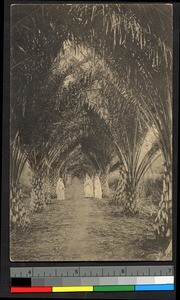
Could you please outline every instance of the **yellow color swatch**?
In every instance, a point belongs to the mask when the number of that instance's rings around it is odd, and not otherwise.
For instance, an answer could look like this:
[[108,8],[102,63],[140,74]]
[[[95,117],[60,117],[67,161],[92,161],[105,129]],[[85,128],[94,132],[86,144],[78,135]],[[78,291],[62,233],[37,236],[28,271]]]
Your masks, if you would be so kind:
[[93,286],[63,286],[61,287],[52,287],[52,292],[93,292]]

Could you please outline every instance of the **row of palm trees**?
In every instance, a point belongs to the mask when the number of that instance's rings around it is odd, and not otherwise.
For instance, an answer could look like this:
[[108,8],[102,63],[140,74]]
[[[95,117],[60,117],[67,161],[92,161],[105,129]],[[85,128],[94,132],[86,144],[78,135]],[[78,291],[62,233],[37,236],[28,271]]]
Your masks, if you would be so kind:
[[[118,158],[122,166],[121,170],[122,178],[116,192],[117,201],[123,205],[126,214],[135,215],[138,211],[138,188],[145,173],[154,161],[162,154],[164,161],[163,191],[159,204],[159,210],[155,222],[155,229],[158,235],[171,238],[172,202],[172,45],[172,34],[171,7],[163,5],[126,5],[120,4],[60,5],[32,5],[26,8],[27,13],[23,19],[20,7],[12,5],[12,14],[14,18],[11,27],[11,218],[12,226],[21,226],[30,222],[29,212],[25,210],[19,188],[19,182],[24,165],[28,161],[34,174],[33,185],[32,207],[33,211],[41,211],[49,197],[45,187],[53,172],[57,174],[69,164],[69,156],[79,145],[81,153],[95,170],[100,172],[103,185],[103,195],[107,197],[109,193],[107,181],[108,174],[115,158]],[[153,131],[153,138],[146,150],[144,142]]]

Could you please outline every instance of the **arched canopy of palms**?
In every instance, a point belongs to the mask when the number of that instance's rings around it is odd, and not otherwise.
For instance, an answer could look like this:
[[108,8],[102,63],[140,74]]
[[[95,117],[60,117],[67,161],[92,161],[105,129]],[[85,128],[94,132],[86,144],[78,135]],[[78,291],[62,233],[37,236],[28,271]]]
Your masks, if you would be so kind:
[[[126,214],[135,214],[138,210],[138,201],[139,197],[138,192],[138,188],[142,178],[153,162],[160,156],[159,149],[159,145],[157,136],[153,135],[154,139],[149,140],[149,148],[145,147],[145,139],[153,129],[145,122],[135,104],[133,107],[131,102],[127,102],[125,96],[114,93],[114,97],[106,104],[108,105],[107,109],[111,115],[110,124],[110,129],[113,142],[116,147],[119,158],[123,163],[123,167],[121,173],[122,178],[119,184],[116,195],[116,201],[121,202],[124,206]],[[104,96],[108,98],[109,89],[108,92],[104,92]]]
[[[142,148],[145,134],[148,132],[148,127],[142,119],[140,123],[140,116],[137,115],[137,108],[132,97],[129,102],[127,95],[118,87],[118,83],[115,76],[111,70],[104,64],[99,72],[93,65],[93,69],[95,78],[97,73],[100,79],[92,82],[92,84],[86,92],[86,96],[83,102],[90,107],[94,109],[101,118],[101,124],[105,124],[103,131],[108,126],[107,142],[110,138],[112,143],[113,143],[118,151],[119,157],[123,162],[128,176],[128,186],[125,190],[129,190],[129,195],[122,196],[128,201],[124,201],[129,204],[129,198],[132,198],[132,205],[134,208],[128,207],[132,212],[136,211],[134,198],[135,190],[138,186],[140,180],[149,167],[153,160],[152,160],[156,154],[158,147],[156,142],[145,156],[139,167],[139,155]],[[98,151],[92,151],[92,141],[88,144],[87,139],[84,143],[84,151],[88,150],[86,155],[89,155],[96,165],[96,168],[104,170],[104,167],[100,167],[101,161],[105,162],[103,154],[99,155]],[[94,117],[92,127],[96,127],[96,134],[98,126],[95,118]],[[69,41],[68,48],[68,56],[72,51],[71,44]],[[83,51],[79,46],[80,50],[76,50],[76,60],[80,55],[79,51]],[[90,58],[91,51],[84,47]],[[71,75],[71,80],[75,82],[75,74],[73,78]],[[132,188],[133,198],[130,191],[130,190]],[[93,61],[97,61],[95,57]],[[91,64],[88,64],[90,69]],[[98,143],[96,142],[96,148]],[[82,64],[83,68],[84,64]],[[91,128],[90,132],[92,132]]]
[[80,179],[84,179],[87,172],[91,177],[95,172],[96,170],[92,162],[87,158],[82,151],[81,146],[79,146],[76,151],[73,151],[67,158],[62,167],[63,174],[69,174],[73,177],[76,177]]
[[[148,126],[155,129],[159,146],[167,164],[164,182],[164,193],[168,199],[162,198],[160,210],[157,220],[157,231],[167,236],[170,226],[169,222],[171,209],[170,204],[172,199],[169,192],[171,188],[171,127],[172,123],[171,92],[172,52],[172,42],[171,38],[172,24],[166,21],[171,19],[171,9],[164,5],[145,5],[142,11],[139,5],[118,4],[80,5],[58,5],[52,6],[44,5],[36,6],[32,5],[26,7],[26,15],[22,19],[23,9],[16,12],[16,5],[12,10],[14,17],[11,32],[12,39],[11,46],[11,88],[12,92],[11,103],[11,121],[12,125],[11,136],[12,143],[18,133],[21,150],[28,158],[30,153],[36,152],[36,157],[40,157],[39,164],[45,159],[46,154],[42,157],[38,150],[45,147],[45,152],[51,151],[49,146],[59,147],[59,140],[53,137],[59,136],[60,140],[68,119],[86,104],[94,110],[108,127],[118,154],[127,172],[131,161],[137,161],[139,151],[136,146],[139,145],[139,133],[147,133],[147,129],[141,126],[147,122]],[[113,110],[113,100],[120,108],[122,103],[132,108],[132,112],[139,112],[134,114],[135,118],[131,118],[131,113],[127,114],[126,126],[117,127],[120,110]],[[133,136],[128,129],[131,119],[135,123]],[[133,164],[129,173],[132,179],[136,169]],[[127,158],[123,153],[128,143],[130,144]],[[150,155],[152,159],[157,145],[155,145]],[[132,156],[131,150],[137,153],[136,157]],[[143,163],[152,161],[147,157]],[[156,25],[158,19],[159,25],[158,31]],[[141,169],[146,170],[145,166],[141,165]],[[28,128],[29,136],[25,135]],[[165,200],[167,205],[163,206]],[[45,132],[42,137],[41,132]],[[164,85],[160,84],[160,80]]]
[[115,147],[110,138],[110,133],[109,128],[103,118],[100,117],[97,112],[90,108],[88,109],[86,105],[85,108],[87,115],[85,122],[86,126],[85,127],[84,133],[80,141],[81,146],[83,154],[87,156],[94,166],[96,173],[99,173],[102,187],[102,197],[109,197],[110,190],[109,192],[108,176],[112,165],[115,159],[117,159],[117,155]]
[[[22,114],[19,128],[21,139],[21,145],[26,148],[31,167],[36,174],[33,180],[34,189],[32,199],[37,205],[32,205],[35,211],[43,210],[44,196],[42,193],[44,167],[46,169],[51,163],[48,158],[50,152],[52,156],[53,151],[57,152],[56,147],[62,149],[68,144],[67,139],[68,131],[71,132],[70,142],[72,143],[74,137],[76,137],[76,131],[80,135],[83,130],[84,124],[82,124],[83,116],[80,112],[85,103],[94,108],[97,106],[94,98],[97,94],[97,72],[92,73],[95,66],[95,62],[92,58],[92,51],[85,49],[87,54],[82,56],[82,46],[78,53],[70,48],[68,40],[63,44],[64,58],[62,52],[60,54],[61,59],[60,63],[64,62],[63,67],[59,63],[59,56],[54,62],[51,69],[51,76],[47,78],[43,81],[41,86],[36,89],[32,97],[30,97],[31,103],[31,107]],[[91,58],[91,63],[87,68],[86,63]],[[68,65],[66,65],[67,56],[72,59],[68,61]],[[102,106],[97,108],[101,113]],[[15,117],[18,113],[13,111]],[[62,147],[57,147],[59,142]],[[21,103],[22,109],[25,103]],[[64,135],[65,143],[62,142]],[[90,92],[95,94],[90,96]],[[29,133],[27,136],[27,130]]]
[[[124,81],[126,86],[125,91],[135,98],[141,112],[146,120],[157,130],[159,138],[159,143],[164,159],[165,168],[163,192],[158,215],[156,221],[156,229],[158,234],[165,236],[169,236],[171,231],[172,199],[172,10],[170,7],[157,4],[153,6],[147,4],[143,8],[143,14],[139,5],[127,5],[119,4],[111,6],[99,5],[84,6],[78,5],[71,9],[76,12],[81,23],[86,28],[85,35],[89,34],[91,42],[95,49],[100,52],[107,61],[112,64],[119,74],[123,74]],[[131,47],[128,46],[131,41]],[[159,26],[156,25],[158,21]]]
[[[170,236],[172,205],[172,114],[172,16],[172,10],[167,6],[156,5],[152,7],[151,5],[145,5],[143,14],[138,5],[120,5],[113,6],[98,5],[84,6],[78,5],[72,8],[77,14],[79,22],[86,28],[85,37],[89,34],[91,42],[97,52],[101,53],[106,60],[111,63],[118,73],[123,75],[125,86],[125,91],[134,97],[145,120],[152,124],[155,129],[158,133],[159,143],[164,159],[165,169],[163,195],[160,204],[159,213],[156,220],[156,229],[158,234],[165,236]],[[155,20],[160,24],[157,29]],[[131,47],[128,46],[131,40]]]
[[[26,150],[25,160],[28,159],[31,167],[35,174],[33,181],[34,190],[32,194],[32,202],[36,202],[36,205],[32,205],[34,211],[42,211],[44,200],[44,196],[42,192],[43,180],[45,170],[49,167],[52,162],[52,158],[49,158],[50,154],[53,158],[53,151],[58,153],[59,151],[63,152],[68,143],[67,138],[68,132],[72,133],[69,137],[71,143],[73,143],[73,139],[76,139],[77,133],[82,133],[83,125],[81,120],[84,116],[80,112],[82,109],[79,103],[79,99],[83,91],[91,85],[92,81],[92,77],[91,73],[80,75],[81,68],[77,69],[77,61],[75,60],[64,71],[64,69],[59,73],[55,72],[55,67],[51,65],[51,75],[47,74],[42,82],[42,85],[38,86],[33,95],[28,95],[31,106],[27,109],[27,105],[21,102],[14,106],[12,105],[12,118],[11,122],[15,125],[11,134],[12,141],[16,126],[19,132],[21,147]],[[74,82],[67,81],[69,74],[73,73],[74,67],[79,71],[74,75],[76,76]],[[24,114],[19,114],[19,105],[21,109],[25,109]],[[19,120],[14,119],[18,114]],[[19,169],[19,178],[22,170]],[[17,168],[19,164],[15,167]]]

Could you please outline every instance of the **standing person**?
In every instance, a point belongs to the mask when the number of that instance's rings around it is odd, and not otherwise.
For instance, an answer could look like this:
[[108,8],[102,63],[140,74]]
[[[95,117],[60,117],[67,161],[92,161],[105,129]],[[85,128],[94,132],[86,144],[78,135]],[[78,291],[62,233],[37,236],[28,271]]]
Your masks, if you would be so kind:
[[102,199],[102,192],[101,183],[98,175],[96,173],[94,181],[94,197],[97,199]]
[[87,173],[86,176],[84,184],[84,190],[85,198],[89,198],[93,197],[93,182]]
[[57,199],[60,200],[65,200],[65,187],[63,181],[63,179],[61,178],[59,178],[57,184],[56,189]]

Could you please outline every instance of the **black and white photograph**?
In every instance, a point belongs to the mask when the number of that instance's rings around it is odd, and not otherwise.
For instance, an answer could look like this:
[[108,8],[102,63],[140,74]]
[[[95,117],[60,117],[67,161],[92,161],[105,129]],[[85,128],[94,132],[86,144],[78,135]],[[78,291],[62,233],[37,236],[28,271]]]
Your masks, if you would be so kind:
[[10,260],[14,262],[56,262],[147,261],[172,261],[173,185],[173,173],[172,169],[173,153],[173,26],[173,4],[163,3],[134,3],[130,4],[121,2],[104,4],[83,2],[70,4],[53,2],[49,4],[36,2],[32,4],[12,4],[10,14],[10,170],[9,204]]

